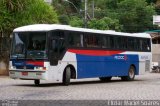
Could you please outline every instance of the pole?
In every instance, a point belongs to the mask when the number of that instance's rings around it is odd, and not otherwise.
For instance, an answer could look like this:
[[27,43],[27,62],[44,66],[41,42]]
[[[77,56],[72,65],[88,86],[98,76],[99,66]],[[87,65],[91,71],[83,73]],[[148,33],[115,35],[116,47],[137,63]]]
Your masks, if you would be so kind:
[[92,2],[92,18],[94,18],[94,0]]
[[85,0],[85,29],[87,26],[87,0]]

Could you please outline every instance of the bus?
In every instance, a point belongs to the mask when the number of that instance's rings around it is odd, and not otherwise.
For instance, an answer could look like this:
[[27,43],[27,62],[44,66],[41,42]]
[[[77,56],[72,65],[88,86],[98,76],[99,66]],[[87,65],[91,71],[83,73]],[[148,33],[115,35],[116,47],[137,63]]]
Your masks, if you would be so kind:
[[10,78],[14,79],[33,80],[35,85],[39,85],[41,80],[48,80],[61,82],[65,85],[70,85],[71,79],[94,78],[98,78],[102,81],[110,81],[112,77],[119,77],[123,80],[128,81],[134,81],[135,75],[139,75],[143,74],[148,71],[151,71],[152,54],[151,53],[151,43],[152,43],[150,35],[145,33],[126,33],[118,32],[111,30],[98,30],[72,27],[67,25],[49,24],[36,24],[24,26],[14,29],[13,33],[11,50],[10,57],[9,70],[9,74]]

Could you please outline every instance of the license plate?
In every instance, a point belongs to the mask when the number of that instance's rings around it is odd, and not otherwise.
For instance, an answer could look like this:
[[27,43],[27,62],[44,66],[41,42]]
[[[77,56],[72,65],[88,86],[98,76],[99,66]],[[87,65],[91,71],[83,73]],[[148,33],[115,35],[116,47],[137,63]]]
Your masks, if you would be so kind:
[[28,74],[28,72],[22,72],[23,77],[24,76],[27,76]]

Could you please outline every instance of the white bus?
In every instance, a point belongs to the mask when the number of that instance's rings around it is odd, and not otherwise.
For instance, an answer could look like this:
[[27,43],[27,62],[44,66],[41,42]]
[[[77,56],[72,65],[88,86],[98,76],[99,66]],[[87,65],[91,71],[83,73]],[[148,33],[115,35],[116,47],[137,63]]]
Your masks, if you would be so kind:
[[136,34],[118,32],[107,30],[103,31],[101,30],[97,30],[81,28],[77,28],[65,25],[60,25],[52,24],[54,25],[44,24],[35,24],[21,27],[14,29],[13,34],[12,46],[11,51],[9,68],[9,74],[11,78],[16,79],[30,80],[34,80],[35,85],[39,85],[41,80],[50,80],[63,82],[66,86],[70,84],[70,79],[93,78],[97,77],[102,81],[109,81],[113,77],[121,77],[122,80],[126,80],[131,81],[135,79],[135,75],[139,75],[151,70],[152,55],[151,52],[151,38],[149,34],[141,33]]

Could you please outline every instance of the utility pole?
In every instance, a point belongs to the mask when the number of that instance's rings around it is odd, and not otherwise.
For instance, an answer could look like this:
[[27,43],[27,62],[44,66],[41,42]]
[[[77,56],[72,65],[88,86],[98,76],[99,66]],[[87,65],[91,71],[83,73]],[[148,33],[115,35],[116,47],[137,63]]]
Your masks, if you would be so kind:
[[92,18],[94,18],[94,0],[92,0]]
[[87,28],[87,0],[85,0],[85,28]]

